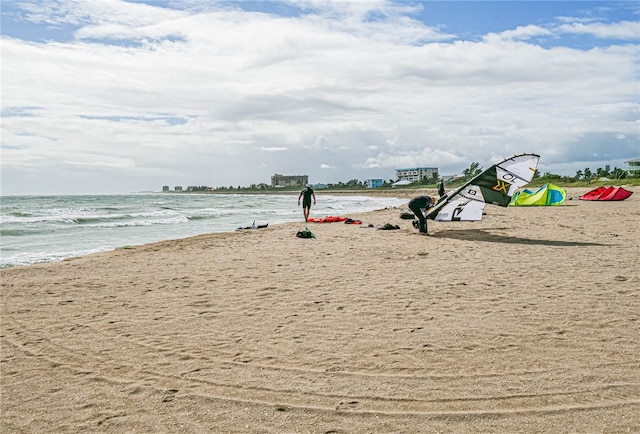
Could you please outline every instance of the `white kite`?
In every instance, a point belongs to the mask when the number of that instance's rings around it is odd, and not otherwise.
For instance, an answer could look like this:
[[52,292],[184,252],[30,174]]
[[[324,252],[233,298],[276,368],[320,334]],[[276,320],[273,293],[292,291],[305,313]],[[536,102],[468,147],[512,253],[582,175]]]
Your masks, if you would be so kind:
[[427,210],[426,217],[438,221],[478,221],[482,219],[483,209],[487,203],[507,207],[513,194],[532,180],[540,157],[535,154],[518,154],[493,165],[462,186],[449,192],[434,206]]

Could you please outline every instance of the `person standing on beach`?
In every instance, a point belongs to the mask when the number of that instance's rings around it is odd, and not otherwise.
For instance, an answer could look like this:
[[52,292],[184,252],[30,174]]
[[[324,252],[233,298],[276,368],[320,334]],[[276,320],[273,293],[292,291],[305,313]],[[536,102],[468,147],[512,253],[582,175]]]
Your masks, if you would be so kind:
[[413,212],[418,219],[419,223],[419,233],[423,235],[427,235],[427,224],[425,215],[423,214],[423,210],[425,211],[431,207],[435,204],[435,198],[429,197],[431,196],[419,196],[411,200],[408,205],[409,209]]
[[441,199],[445,194],[444,180],[441,176],[439,179],[437,189],[438,187],[438,193]]
[[308,222],[311,204],[311,200],[313,197],[313,204],[316,205],[316,199],[315,194],[310,184],[306,184],[306,188],[300,192],[298,199],[298,207],[302,197],[302,204],[304,217],[306,222]]

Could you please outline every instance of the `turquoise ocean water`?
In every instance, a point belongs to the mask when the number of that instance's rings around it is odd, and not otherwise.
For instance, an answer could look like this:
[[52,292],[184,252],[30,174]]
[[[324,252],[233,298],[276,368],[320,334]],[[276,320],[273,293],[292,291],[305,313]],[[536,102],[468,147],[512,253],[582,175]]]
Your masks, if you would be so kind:
[[[290,195],[192,194],[156,193],[152,194],[39,196],[4,196],[0,198],[0,268],[63,260],[67,258],[128,246],[218,232],[232,232],[241,227],[263,224],[274,224],[298,221],[304,226],[302,211],[297,205],[297,192]],[[311,216],[320,217],[369,211],[406,204],[406,198],[327,195],[317,193],[317,205],[312,208]]]

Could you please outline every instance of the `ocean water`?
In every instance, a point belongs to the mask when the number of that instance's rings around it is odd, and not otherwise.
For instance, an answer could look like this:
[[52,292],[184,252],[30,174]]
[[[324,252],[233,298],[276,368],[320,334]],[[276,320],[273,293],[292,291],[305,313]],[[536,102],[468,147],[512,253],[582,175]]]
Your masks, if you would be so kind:
[[[157,193],[153,194],[39,196],[4,196],[0,198],[0,268],[56,261],[97,252],[158,241],[183,238],[207,233],[228,232],[255,224],[274,224],[298,221],[304,226],[302,211],[297,205],[297,193],[272,195],[216,194],[189,194]],[[317,205],[312,207],[311,216],[320,217],[370,211],[405,204],[407,200],[393,197],[326,195],[317,193]]]

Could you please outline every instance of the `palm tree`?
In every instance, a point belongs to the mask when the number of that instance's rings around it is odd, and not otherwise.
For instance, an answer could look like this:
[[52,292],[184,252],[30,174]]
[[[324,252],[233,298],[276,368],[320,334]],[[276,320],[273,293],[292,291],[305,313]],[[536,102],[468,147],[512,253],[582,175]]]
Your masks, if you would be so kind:
[[624,179],[626,178],[627,172],[624,170],[620,168],[614,167],[614,168],[612,172],[612,177],[615,179]]
[[469,168],[463,170],[463,176],[465,180],[468,180],[482,172],[482,168],[481,168],[479,163],[477,162],[473,162],[470,166]]

